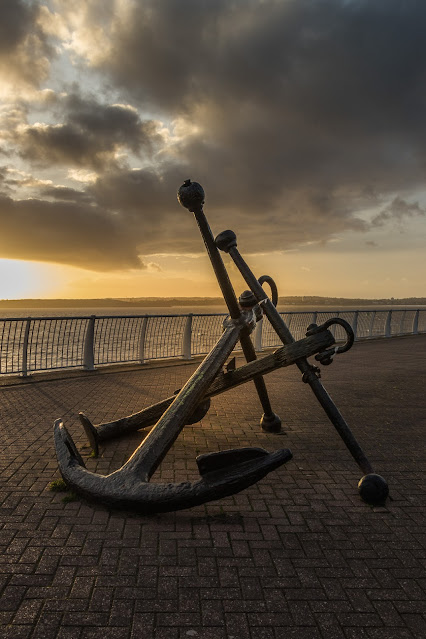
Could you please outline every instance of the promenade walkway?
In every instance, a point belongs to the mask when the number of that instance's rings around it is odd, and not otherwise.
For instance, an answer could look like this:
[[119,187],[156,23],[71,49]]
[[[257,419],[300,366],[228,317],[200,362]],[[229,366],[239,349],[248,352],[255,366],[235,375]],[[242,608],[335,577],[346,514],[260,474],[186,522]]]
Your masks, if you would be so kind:
[[170,395],[186,381],[195,364],[147,366],[127,371],[85,373],[4,385],[0,388],[0,548],[0,636],[16,639],[197,639],[424,639],[426,635],[426,532],[425,509],[426,376],[426,335],[359,343],[324,370],[322,380],[377,470],[389,481],[391,497],[386,506],[373,508],[360,501],[356,489],[360,471],[294,366],[266,376],[273,407],[283,420],[283,435],[262,434],[258,425],[261,411],[252,383],[215,397],[204,422],[185,428],[154,477],[166,482],[197,478],[196,454],[241,446],[262,446],[269,450],[290,447],[295,458],[252,487],[235,496],[189,510],[146,517],[117,512],[79,500],[64,502],[64,494],[48,491],[48,484],[59,477],[52,438],[53,420],[62,416],[91,470],[105,474],[121,466],[144,436],[142,430],[126,439],[106,442],[98,459],[91,458],[76,414],[83,409],[95,423],[123,416]]

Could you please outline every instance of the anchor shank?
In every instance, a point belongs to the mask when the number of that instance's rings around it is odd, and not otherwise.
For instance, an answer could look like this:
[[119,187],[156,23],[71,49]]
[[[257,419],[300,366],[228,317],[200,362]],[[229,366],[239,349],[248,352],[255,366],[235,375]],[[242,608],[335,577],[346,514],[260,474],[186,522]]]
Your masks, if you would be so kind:
[[233,288],[228,275],[221,256],[215,244],[211,230],[201,205],[195,208],[193,212],[214,271],[230,315],[234,319],[240,317],[241,311]]
[[[262,376],[258,375],[253,378],[254,383],[265,415],[268,417],[273,417],[274,415],[269,398],[265,382]],[[252,362],[256,360],[257,356],[252,342],[248,335],[241,334],[240,341],[245,358],[247,362]]]
[[[235,293],[218,249],[215,244],[211,230],[201,205],[194,208],[194,214],[220,287],[221,289],[231,317],[235,318],[240,316],[241,311]],[[253,377],[253,380],[264,412],[266,416],[270,417],[274,416],[264,379],[261,375]],[[243,330],[240,337],[240,342],[246,361],[249,362],[255,361],[257,357],[254,347],[248,333]]]
[[221,369],[239,339],[242,323],[230,320],[227,324],[222,335],[208,355],[178,394],[173,402],[147,436],[122,468],[137,474],[148,481],[178,436],[185,424],[186,420],[193,412],[213,380]]
[[268,318],[274,329],[284,344],[290,344],[295,341],[290,331],[279,313],[271,301],[245,261],[236,247],[229,248],[229,253],[244,279],[252,291]]
[[[303,374],[306,381],[311,387],[316,397],[347,447],[357,464],[365,474],[374,473],[372,466],[350,429],[331,398],[311,368],[306,357],[296,360],[296,365]],[[243,277],[255,296],[274,329],[284,344],[290,344],[295,341],[283,319],[242,257],[235,245],[228,250],[230,255]]]

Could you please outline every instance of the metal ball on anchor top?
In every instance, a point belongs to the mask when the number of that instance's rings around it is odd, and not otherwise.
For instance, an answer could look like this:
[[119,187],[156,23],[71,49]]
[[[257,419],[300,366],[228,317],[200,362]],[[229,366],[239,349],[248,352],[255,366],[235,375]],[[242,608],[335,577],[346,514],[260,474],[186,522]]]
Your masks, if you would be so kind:
[[178,190],[177,197],[180,204],[185,208],[192,212],[196,209],[203,205],[205,200],[205,195],[203,187],[197,182],[192,182],[187,178]]

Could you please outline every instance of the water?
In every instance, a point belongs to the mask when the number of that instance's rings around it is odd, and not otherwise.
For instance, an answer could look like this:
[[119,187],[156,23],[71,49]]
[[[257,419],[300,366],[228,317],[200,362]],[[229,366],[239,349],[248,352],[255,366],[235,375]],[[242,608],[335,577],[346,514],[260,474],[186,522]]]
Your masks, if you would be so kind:
[[44,308],[16,308],[0,309],[0,319],[15,318],[40,317],[84,317],[92,315],[101,316],[120,316],[143,315],[186,315],[190,313],[198,314],[227,313],[226,307],[224,306],[200,306],[194,307],[190,306],[156,307],[127,306],[123,307],[59,307],[50,308],[47,306]]
[[[0,319],[36,317],[86,317],[91,315],[102,316],[160,315],[186,315],[190,313],[197,314],[208,314],[227,313],[227,309],[224,305],[200,306],[145,307],[138,306],[132,307],[78,307],[48,308],[14,308],[0,309]],[[410,305],[354,306],[342,306],[338,307],[329,305],[320,306],[296,305],[279,305],[277,309],[281,312],[332,312],[336,311],[347,312],[358,310],[372,311],[405,310],[426,310],[426,305]]]

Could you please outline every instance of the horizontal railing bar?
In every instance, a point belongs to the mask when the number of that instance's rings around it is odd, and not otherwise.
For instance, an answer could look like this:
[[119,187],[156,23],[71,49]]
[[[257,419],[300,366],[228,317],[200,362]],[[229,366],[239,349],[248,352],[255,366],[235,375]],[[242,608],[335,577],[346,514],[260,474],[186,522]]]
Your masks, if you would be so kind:
[[[175,358],[189,359],[193,356],[207,354],[222,332],[222,320],[228,313],[188,313],[169,314],[87,315],[15,317],[0,318],[0,374],[21,374],[25,376],[33,372],[83,367],[89,370],[102,366]],[[351,324],[358,340],[364,340],[422,333],[426,333],[426,309],[414,308],[401,309],[383,308],[354,309],[350,307],[336,310],[279,311],[297,341],[305,336],[308,325],[314,322],[320,324],[338,313]],[[257,350],[279,347],[281,343],[267,319],[260,323],[252,337]],[[346,338],[341,328],[337,327],[335,331],[337,341],[342,341]]]
[[[322,314],[320,313],[348,313],[355,312],[366,313],[379,312],[386,313],[390,310],[397,312],[409,311],[414,313],[418,311],[426,311],[426,309],[409,308],[409,309],[366,309],[355,309],[351,308],[313,310],[305,311],[299,311],[279,310],[279,313],[293,315],[311,315],[314,313]],[[213,317],[228,316],[228,313],[225,311],[220,313],[195,313],[157,314],[133,314],[129,315],[125,314],[115,315],[93,315],[97,319],[139,318],[159,318],[186,317],[191,314],[194,317]],[[28,318],[32,320],[72,320],[76,319],[81,320],[88,320],[92,318],[93,314],[88,315],[58,316],[40,316],[0,317],[0,321],[24,321]]]

